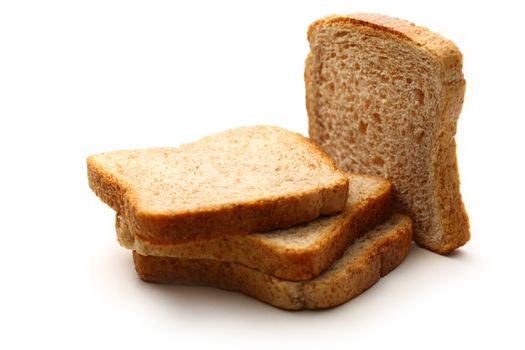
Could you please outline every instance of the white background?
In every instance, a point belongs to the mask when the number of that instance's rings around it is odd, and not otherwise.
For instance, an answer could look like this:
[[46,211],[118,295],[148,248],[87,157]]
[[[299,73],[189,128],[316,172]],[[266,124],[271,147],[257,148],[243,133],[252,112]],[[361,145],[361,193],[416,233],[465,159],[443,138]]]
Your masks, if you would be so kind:
[[[429,348],[458,347],[523,348],[524,272],[523,252],[525,243],[523,167],[524,157],[524,28],[519,2],[401,1],[288,1],[238,2],[108,1],[1,1],[0,6],[0,235],[0,349],[33,348],[191,348],[195,347],[272,349],[280,347],[325,348],[380,347]],[[413,247],[405,263],[363,295],[342,306],[321,312],[284,312],[240,294],[199,287],[162,286],[142,283],[135,275],[130,253],[117,245],[113,225],[114,213],[89,191],[84,160],[89,154],[123,148],[174,146],[229,127],[262,123],[280,125],[306,134],[307,130],[303,80],[303,63],[308,50],[306,31],[310,22],[323,15],[360,11],[377,12],[408,19],[453,39],[464,54],[464,72],[468,83],[464,109],[458,124],[457,144],[463,196],[471,221],[472,241],[447,258]]]

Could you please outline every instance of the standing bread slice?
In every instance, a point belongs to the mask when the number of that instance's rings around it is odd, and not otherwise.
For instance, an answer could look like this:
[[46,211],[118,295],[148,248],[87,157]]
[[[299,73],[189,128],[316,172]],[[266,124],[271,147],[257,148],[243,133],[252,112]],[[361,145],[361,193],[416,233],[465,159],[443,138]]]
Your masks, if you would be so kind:
[[126,217],[128,226],[133,236],[139,234],[154,243],[177,243],[186,241],[272,230],[310,221],[321,215],[336,214],[344,209],[348,192],[348,177],[336,168],[334,162],[308,139],[298,134],[278,127],[268,126],[255,126],[231,129],[176,148],[158,148],[104,153],[92,156],[87,159],[89,185],[98,196],[118,213]]
[[345,170],[387,176],[393,181],[397,209],[410,215],[414,220],[414,237],[418,244],[436,252],[445,254],[466,243],[470,238],[468,218],[461,198],[454,136],[464,97],[465,83],[462,72],[462,54],[452,42],[426,29],[405,21],[385,16],[370,14],[357,14],[348,16],[331,16],[320,19],[310,26],[308,33],[311,51],[306,61],[305,78],[310,137],[335,159],[339,167]]

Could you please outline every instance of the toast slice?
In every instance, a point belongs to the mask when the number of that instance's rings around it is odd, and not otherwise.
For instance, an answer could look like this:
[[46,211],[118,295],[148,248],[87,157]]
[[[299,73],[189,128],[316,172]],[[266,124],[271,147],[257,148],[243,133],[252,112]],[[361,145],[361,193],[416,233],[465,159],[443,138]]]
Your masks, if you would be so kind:
[[370,287],[400,264],[404,260],[412,239],[412,229],[411,220],[406,216],[395,214],[386,222],[374,228],[349,246],[342,257],[335,262],[329,269],[314,279],[297,282],[283,280],[237,263],[203,259],[183,259],[166,257],[146,256],[133,252],[133,257],[137,273],[144,281],[197,285],[207,285],[228,290],[239,291],[277,307],[289,310],[327,308],[341,304],[358,295]]
[[231,129],[176,148],[159,148],[117,151],[90,156],[87,160],[89,185],[100,198],[118,213],[126,216],[130,230],[134,235],[139,234],[153,242],[166,244],[231,235],[237,235],[288,227],[313,220],[319,216],[336,214],[345,208],[348,190],[348,181],[345,174],[336,169],[334,162],[323,152],[306,138],[298,134],[278,127],[268,126],[256,126]]
[[464,97],[465,83],[462,72],[462,56],[454,43],[426,29],[400,19],[371,14],[358,14],[347,16],[331,16],[319,19],[309,27],[308,36],[311,51],[307,58],[305,70],[306,104],[309,117],[309,136],[334,159],[340,168],[347,171],[385,176],[392,180],[397,210],[414,218],[414,238],[419,245],[439,253],[445,254],[466,243],[470,237],[468,217],[461,198],[454,136]]
[[347,205],[343,212],[335,216],[319,218],[311,222],[284,230],[277,230],[265,233],[240,236],[232,236],[210,240],[169,245],[156,244],[130,234],[126,220],[123,216],[117,215],[116,224],[117,236],[121,245],[142,255],[148,255],[195,259],[210,259],[240,263],[285,280],[305,280],[314,277],[330,266],[343,252],[353,239],[387,218],[391,209],[391,183],[382,177],[348,174],[349,187]]

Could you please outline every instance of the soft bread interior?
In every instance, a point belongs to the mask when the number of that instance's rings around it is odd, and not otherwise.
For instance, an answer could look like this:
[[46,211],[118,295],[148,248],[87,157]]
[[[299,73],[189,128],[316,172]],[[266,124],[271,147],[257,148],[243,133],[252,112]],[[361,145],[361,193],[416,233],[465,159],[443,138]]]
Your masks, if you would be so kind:
[[414,220],[414,230],[418,243],[444,253],[468,241],[468,222],[459,191],[459,180],[456,161],[454,136],[465,85],[461,71],[461,55],[453,43],[425,29],[404,21],[383,16],[363,14],[349,17],[337,16],[320,20],[311,26],[309,36],[311,51],[307,60],[305,73],[310,136],[330,155],[335,159],[339,167],[348,171],[381,175],[392,179],[396,200],[397,210],[409,214]]

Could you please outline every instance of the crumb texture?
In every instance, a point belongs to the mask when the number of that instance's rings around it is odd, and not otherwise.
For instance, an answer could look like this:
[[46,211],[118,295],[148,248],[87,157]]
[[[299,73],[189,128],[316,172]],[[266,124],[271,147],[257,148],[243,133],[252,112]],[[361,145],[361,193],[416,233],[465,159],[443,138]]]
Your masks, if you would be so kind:
[[452,42],[426,29],[398,19],[370,14],[359,14],[350,16],[329,16],[311,24],[308,35],[311,51],[306,61],[305,78],[310,137],[335,159],[339,167],[348,171],[386,176],[392,180],[396,199],[396,209],[413,217],[415,240],[421,245],[441,253],[446,253],[465,243],[469,238],[468,219],[461,200],[454,142],[457,120],[462,106],[465,83],[461,71],[462,55]]
[[263,126],[254,128],[238,128],[204,138],[198,141],[175,148],[159,148],[140,150],[111,152],[95,156],[94,161],[104,163],[104,167],[122,181],[133,185],[134,191],[139,192],[141,196],[141,205],[145,208],[154,208],[158,211],[172,211],[175,207],[178,211],[191,210],[197,205],[203,207],[221,205],[260,198],[300,193],[312,188],[320,188],[326,184],[333,184],[341,181],[341,174],[334,172],[333,164],[324,157],[315,157],[312,153],[312,147],[305,142],[298,142],[302,136],[279,128]]
[[119,213],[126,216],[134,233],[140,233],[160,242],[176,242],[213,236],[240,234],[288,227],[315,219],[319,215],[330,215],[340,212],[345,207],[348,188],[348,181],[345,174],[337,169],[333,160],[306,138],[296,133],[278,127],[268,126],[257,126],[231,129],[176,148],[160,148],[117,151],[95,155],[88,158],[88,176],[91,187],[100,198]]

